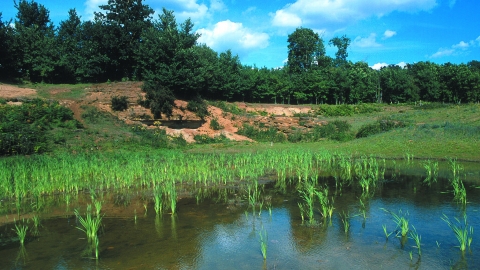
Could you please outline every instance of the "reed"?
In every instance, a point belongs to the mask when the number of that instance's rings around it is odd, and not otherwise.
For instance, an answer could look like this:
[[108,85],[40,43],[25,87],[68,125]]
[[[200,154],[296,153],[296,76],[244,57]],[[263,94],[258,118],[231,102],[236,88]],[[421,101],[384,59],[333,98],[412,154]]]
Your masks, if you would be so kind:
[[352,216],[350,216],[349,212],[345,213],[344,211],[343,214],[340,214],[340,217],[343,224],[345,234],[347,234],[349,232],[350,226],[350,220]]
[[415,249],[416,247],[418,251],[418,255],[421,256],[421,236],[417,233],[416,229],[412,224],[412,229],[409,234],[411,239],[413,239],[414,240],[416,244]]
[[17,235],[21,246],[25,245],[24,244],[25,239],[27,234],[28,228],[27,224],[26,226],[24,221],[23,224],[19,225],[16,224],[16,221],[14,227],[16,228],[12,229]]
[[262,229],[263,230],[259,231],[260,242],[261,252],[264,260],[268,259],[267,258],[268,239],[268,236],[266,230]]
[[430,186],[432,183],[436,183],[437,182],[438,172],[438,162],[436,161],[427,160],[423,165],[426,171],[426,177],[423,182]]
[[88,242],[93,242],[98,236],[97,234],[99,229],[101,226],[102,217],[98,215],[93,216],[91,212],[91,205],[87,205],[87,211],[85,215],[85,218],[81,216],[77,208],[76,210],[75,208],[74,213],[80,223],[81,227],[75,227],[78,229],[84,232],[85,232],[86,236],[87,236]]
[[442,218],[442,220],[446,222],[449,227],[451,228],[459,243],[459,248],[462,252],[466,250],[467,247],[471,248],[470,247],[471,243],[473,239],[473,227],[468,225],[467,219],[467,215],[465,213],[463,216],[463,224],[458,218],[454,218],[457,224],[452,223],[449,219],[444,213]]
[[382,225],[385,236],[387,241],[391,234],[393,234],[393,231],[389,233],[388,232],[385,224]]
[[[407,235],[409,231],[409,221],[402,212],[400,209],[398,216],[396,213],[382,208],[380,208],[391,215],[396,225],[396,231],[398,228],[397,237],[399,234],[403,237],[407,236]],[[405,213],[408,214],[408,213],[409,212]]]

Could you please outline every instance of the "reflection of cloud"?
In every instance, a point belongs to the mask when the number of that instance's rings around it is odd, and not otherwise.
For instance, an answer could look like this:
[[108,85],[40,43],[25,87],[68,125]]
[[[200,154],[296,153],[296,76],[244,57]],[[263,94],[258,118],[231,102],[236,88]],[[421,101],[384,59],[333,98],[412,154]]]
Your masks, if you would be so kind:
[[373,16],[381,17],[394,11],[409,12],[428,11],[437,5],[437,0],[372,0],[368,1],[360,0],[296,0],[294,3],[286,5],[285,7],[275,12],[273,16],[273,24],[276,26],[287,26],[287,27],[303,25],[304,24],[313,27],[325,27],[329,24],[336,25],[341,27],[356,21]]
[[379,47],[382,45],[376,42],[376,35],[375,33],[371,33],[368,37],[363,38],[359,36],[356,37],[353,42],[352,45],[353,46],[364,48]]
[[198,41],[199,43],[203,43],[215,50],[219,51],[223,51],[230,49],[235,53],[242,54],[246,54],[248,50],[259,48],[264,48],[268,46],[269,34],[263,33],[255,32],[243,26],[242,23],[238,23],[227,20],[219,22],[211,29],[202,28],[197,31],[201,36]]
[[390,38],[397,34],[395,31],[390,30],[386,30],[383,35],[383,38],[386,39]]

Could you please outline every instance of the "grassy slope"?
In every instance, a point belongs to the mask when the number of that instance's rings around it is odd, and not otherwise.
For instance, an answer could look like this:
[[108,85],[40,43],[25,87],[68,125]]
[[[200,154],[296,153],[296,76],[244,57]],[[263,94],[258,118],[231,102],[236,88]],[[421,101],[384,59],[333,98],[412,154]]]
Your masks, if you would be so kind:
[[372,136],[347,142],[326,141],[311,143],[300,143],[294,144],[288,143],[272,145],[268,143],[239,143],[235,145],[219,145],[213,148],[209,146],[203,147],[197,147],[190,151],[199,152],[228,152],[259,151],[271,149],[283,149],[302,148],[316,151],[326,150],[339,153],[358,155],[373,155],[388,158],[402,158],[408,154],[418,158],[434,158],[438,159],[451,158],[480,161],[480,112],[480,106],[476,104],[457,106],[448,106],[444,108],[425,110],[415,110],[410,106],[402,106],[386,108],[384,112],[366,115],[356,115],[351,117],[325,118],[327,121],[336,119],[345,120],[352,124],[354,131],[358,130],[362,125],[374,122],[380,117],[390,117],[394,119],[405,120],[412,122],[412,126]]
[[[404,157],[408,154],[418,158],[453,158],[480,161],[480,104],[470,104],[468,105],[453,105],[435,109],[421,110],[415,110],[411,105],[378,105],[384,108],[382,112],[369,114],[355,115],[351,117],[320,117],[324,120],[329,121],[337,119],[348,121],[356,132],[363,125],[375,122],[379,117],[388,117],[393,119],[409,121],[413,124],[409,127],[343,143],[329,140],[313,143],[285,143],[270,145],[270,143],[257,143],[235,142],[224,144],[187,146],[184,151],[197,152],[234,152],[296,149],[301,148],[316,151],[326,150],[334,152],[357,155],[372,155],[389,158],[399,158]],[[145,151],[150,149],[141,144],[141,140],[131,133],[128,126],[117,120],[107,116],[101,116],[97,123],[86,123],[86,130],[82,132],[69,132],[57,135],[66,137],[66,143],[58,145],[57,151],[79,151],[97,148],[106,151],[114,151],[122,149],[129,151]],[[44,98],[67,99],[74,100],[84,98],[88,85],[51,85],[38,84],[34,85],[24,85],[36,89],[39,96]],[[53,96],[52,91],[60,90]]]

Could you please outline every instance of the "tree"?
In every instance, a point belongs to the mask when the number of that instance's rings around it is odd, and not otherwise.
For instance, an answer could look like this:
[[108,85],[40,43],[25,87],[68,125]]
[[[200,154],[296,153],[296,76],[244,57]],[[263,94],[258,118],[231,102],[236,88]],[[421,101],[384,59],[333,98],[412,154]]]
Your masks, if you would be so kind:
[[75,8],[68,11],[69,17],[66,21],[61,21],[56,38],[56,46],[59,52],[59,60],[57,64],[56,71],[57,81],[72,83],[80,81],[81,79],[76,77],[76,72],[82,60],[78,57],[81,55],[81,44],[82,40],[81,29],[81,23],[80,18],[77,14]]
[[317,33],[310,29],[306,28],[297,28],[293,33],[288,36],[288,60],[287,65],[288,69],[291,74],[297,74],[309,70],[313,65],[317,64],[320,59],[325,56],[325,48],[322,40]]
[[114,79],[131,78],[135,76],[134,72],[135,63],[134,52],[140,42],[143,31],[151,26],[151,15],[155,12],[148,5],[144,5],[141,0],[109,0],[107,5],[102,5],[98,7],[105,12],[95,12],[95,20],[101,24],[103,31],[102,48],[110,60],[108,74]]
[[12,48],[14,35],[13,37],[14,30],[9,26],[10,22],[2,22],[2,14],[0,11],[0,72],[0,78],[9,79],[13,77],[17,77],[16,71],[19,67],[19,64],[17,60],[13,55]]
[[32,81],[39,81],[50,80],[56,64],[58,54],[55,47],[54,38],[54,29],[49,17],[49,11],[42,5],[40,5],[33,1],[29,2],[22,0],[17,4],[15,2],[15,6],[18,10],[15,22],[14,42],[12,45],[12,54],[19,60],[22,76]]
[[347,50],[351,40],[344,35],[344,36],[340,37],[336,37],[332,38],[329,42],[329,44],[334,46],[337,47],[337,51],[335,54],[336,57],[335,61],[337,66],[340,66],[346,64],[347,62],[348,53]]
[[419,89],[420,99],[427,101],[436,102],[440,101],[441,89],[439,73],[439,66],[433,63],[426,61],[428,62],[419,62],[411,65],[407,65],[407,71],[409,75],[413,78],[415,84]]

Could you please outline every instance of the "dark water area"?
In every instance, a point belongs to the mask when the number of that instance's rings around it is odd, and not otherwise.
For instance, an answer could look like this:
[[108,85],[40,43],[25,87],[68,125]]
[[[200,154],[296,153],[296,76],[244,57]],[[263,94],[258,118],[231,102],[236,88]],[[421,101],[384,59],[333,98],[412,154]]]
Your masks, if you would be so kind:
[[[73,213],[74,208],[85,210],[85,203],[89,197],[75,199],[68,207],[60,201],[51,204],[50,209],[45,214],[40,213],[41,223],[38,236],[28,235],[23,249],[15,238],[12,223],[0,226],[0,269],[480,269],[480,187],[480,179],[475,179],[476,171],[465,184],[468,202],[466,206],[455,203],[446,178],[440,178],[429,186],[423,183],[424,176],[412,169],[411,173],[386,174],[374,191],[367,195],[363,193],[361,188],[350,186],[335,189],[333,177],[322,180],[329,185],[330,194],[334,196],[334,211],[331,219],[321,217],[318,204],[315,210],[316,225],[309,225],[302,221],[298,205],[300,199],[297,191],[288,186],[285,193],[275,186],[275,182],[267,181],[261,193],[264,202],[261,213],[258,205],[254,212],[246,199],[246,194],[240,189],[213,191],[199,200],[192,197],[183,198],[178,201],[177,213],[173,216],[166,212],[161,215],[155,215],[152,201],[145,201],[141,193],[134,193],[128,203],[108,203],[118,197],[105,195],[102,211],[104,215],[99,235],[99,259],[95,260],[85,253],[87,241],[83,232],[75,227],[81,226]],[[464,252],[460,252],[453,230],[440,218],[445,215],[455,223],[455,217],[463,222],[463,214],[467,215],[468,225],[474,228],[473,240],[470,247]],[[395,236],[395,232],[386,239],[382,225],[390,232],[398,230],[392,216],[384,210],[404,216],[421,237],[421,257],[413,239],[403,239]],[[260,233],[266,234],[267,260],[262,258]],[[349,213],[350,229],[345,232],[341,216]],[[9,220],[17,216],[9,212]],[[364,208],[366,218],[361,214]]]

